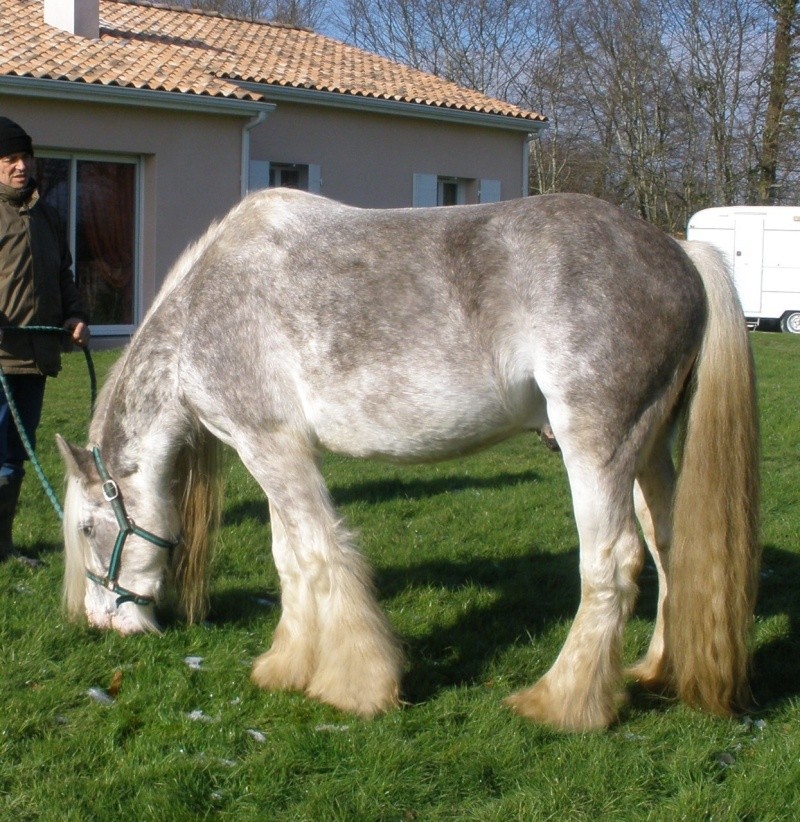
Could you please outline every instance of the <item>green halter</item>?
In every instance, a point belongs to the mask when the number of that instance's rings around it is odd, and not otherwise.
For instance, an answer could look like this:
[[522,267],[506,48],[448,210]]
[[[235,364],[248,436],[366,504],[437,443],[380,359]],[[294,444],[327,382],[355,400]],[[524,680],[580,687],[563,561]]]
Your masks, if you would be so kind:
[[102,482],[102,491],[104,499],[111,504],[118,524],[119,530],[112,553],[108,571],[103,578],[86,569],[86,576],[97,584],[118,595],[116,602],[117,607],[126,602],[132,602],[138,605],[146,605],[154,602],[154,598],[137,594],[120,586],[117,581],[119,576],[123,547],[128,536],[133,534],[162,549],[171,550],[176,547],[177,542],[167,540],[137,526],[127,514],[117,484],[109,475],[102,461],[99,449],[96,445],[92,451],[95,463]]

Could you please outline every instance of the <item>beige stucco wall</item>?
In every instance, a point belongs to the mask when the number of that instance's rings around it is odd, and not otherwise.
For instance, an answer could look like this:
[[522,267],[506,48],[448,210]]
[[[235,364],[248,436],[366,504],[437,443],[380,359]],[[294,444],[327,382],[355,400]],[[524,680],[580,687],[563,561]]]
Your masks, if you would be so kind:
[[322,194],[350,204],[368,207],[403,207],[412,205],[413,174],[418,173],[473,179],[492,179],[501,181],[501,198],[508,199],[523,196],[523,154],[527,146],[525,133],[462,124],[450,125],[442,121],[336,109],[277,101],[277,109],[251,134],[251,159],[282,163],[317,164],[321,167]]
[[[0,113],[17,120],[32,136],[36,150],[124,156],[141,159],[140,283],[137,298],[139,320],[180,252],[239,200],[242,192],[243,134],[253,110],[221,114],[77,100],[22,96],[0,92]],[[502,200],[522,196],[526,133],[415,118],[299,104],[276,100],[277,107],[250,134],[250,159],[282,163],[315,164],[321,168],[321,194],[362,207],[410,207],[415,173],[500,181]]]
[[140,313],[151,301],[168,270],[188,243],[202,234],[213,219],[222,215],[240,198],[243,118],[135,107],[19,97],[0,94],[0,113],[17,121],[32,135],[35,151],[45,152],[49,150],[124,155],[142,159],[141,247]]

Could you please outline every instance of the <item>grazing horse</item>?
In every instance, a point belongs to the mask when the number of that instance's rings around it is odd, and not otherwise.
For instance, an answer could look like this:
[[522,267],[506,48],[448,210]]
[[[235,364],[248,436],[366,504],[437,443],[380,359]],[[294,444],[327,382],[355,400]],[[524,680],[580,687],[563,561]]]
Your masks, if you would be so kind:
[[362,210],[297,191],[278,189],[250,195],[183,254],[101,392],[85,449],[58,440],[67,468],[64,601],[68,614],[125,634],[157,629],[153,610],[173,584],[188,620],[201,619],[207,604],[208,545],[219,518],[218,451],[222,442],[233,448],[268,497],[274,561],[281,581],[281,615],[270,649],[255,661],[251,679],[265,689],[294,689],[346,711],[370,716],[398,704],[402,655],[375,597],[370,572],[333,507],[318,464],[321,451],[407,462],[450,458],[528,430],[553,431],[567,468],[580,547],[581,598],[575,621],[553,666],[536,684],[507,698],[519,714],[558,728],[578,731],[604,727],[616,719],[624,691],[621,649],[624,624],[634,606],[644,554],[636,519],[659,572],[658,611],[650,648],[628,674],[649,688],[667,688],[691,704],[724,715],[748,704],[749,645],[758,570],[758,437],[752,360],[745,323],[724,261],[706,245],[677,242],[646,223],[597,199],[578,195],[550,195],[492,204],[434,209]]

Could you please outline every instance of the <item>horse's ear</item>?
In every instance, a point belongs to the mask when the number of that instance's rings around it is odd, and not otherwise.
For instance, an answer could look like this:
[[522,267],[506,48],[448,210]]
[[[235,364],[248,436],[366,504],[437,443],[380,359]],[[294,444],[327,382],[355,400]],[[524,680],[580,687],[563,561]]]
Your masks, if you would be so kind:
[[85,481],[89,481],[97,478],[97,472],[94,463],[92,454],[88,450],[72,445],[60,435],[56,433],[56,442],[70,476]]

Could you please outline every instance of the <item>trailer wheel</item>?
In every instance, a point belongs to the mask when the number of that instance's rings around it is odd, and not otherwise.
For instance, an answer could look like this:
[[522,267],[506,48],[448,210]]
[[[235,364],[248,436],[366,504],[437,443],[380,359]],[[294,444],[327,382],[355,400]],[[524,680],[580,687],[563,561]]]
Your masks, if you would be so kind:
[[789,311],[781,318],[781,331],[786,332],[800,334],[800,311]]

